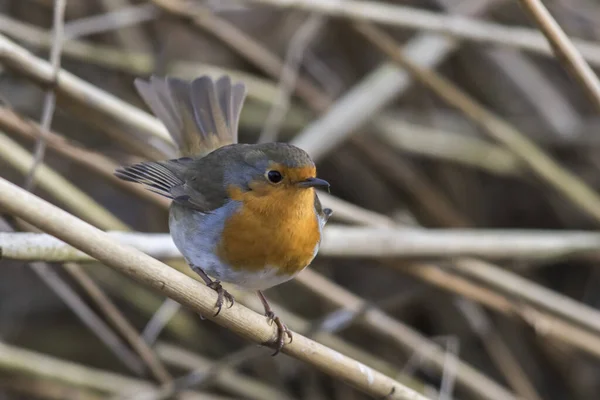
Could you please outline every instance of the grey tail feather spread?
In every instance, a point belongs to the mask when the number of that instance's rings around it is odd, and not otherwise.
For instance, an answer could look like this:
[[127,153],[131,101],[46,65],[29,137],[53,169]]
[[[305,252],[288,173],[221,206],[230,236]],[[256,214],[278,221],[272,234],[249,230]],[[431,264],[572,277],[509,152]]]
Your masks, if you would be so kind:
[[239,83],[233,84],[228,76],[224,76],[215,81],[208,76],[202,76],[189,82],[176,78],[160,78],[153,75],[148,82],[140,79],[135,79],[135,85],[141,96],[153,112],[163,123],[176,143],[182,156],[191,156],[204,155],[218,148],[228,144],[237,143],[238,139],[237,133],[240,114],[246,94],[245,84]]

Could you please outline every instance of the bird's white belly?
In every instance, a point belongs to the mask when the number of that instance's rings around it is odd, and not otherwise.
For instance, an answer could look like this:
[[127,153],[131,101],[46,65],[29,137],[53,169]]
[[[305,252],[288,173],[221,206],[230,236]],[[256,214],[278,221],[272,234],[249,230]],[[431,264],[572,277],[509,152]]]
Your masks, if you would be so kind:
[[207,273],[222,281],[234,284],[242,289],[249,290],[265,290],[274,286],[278,285],[294,278],[296,274],[292,275],[284,274],[278,274],[279,268],[271,266],[267,266],[261,270],[257,271],[238,269],[234,269],[227,265],[222,264],[214,266],[213,271]]

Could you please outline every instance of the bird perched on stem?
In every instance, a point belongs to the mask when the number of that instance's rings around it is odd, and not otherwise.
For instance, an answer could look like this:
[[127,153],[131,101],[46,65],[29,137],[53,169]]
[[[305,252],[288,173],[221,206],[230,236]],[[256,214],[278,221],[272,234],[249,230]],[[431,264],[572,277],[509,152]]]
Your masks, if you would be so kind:
[[256,290],[263,304],[266,317],[277,325],[277,337],[273,344],[277,354],[283,346],[286,334],[292,341],[292,334],[271,308],[262,291],[291,279],[308,266],[317,254],[323,229],[332,211],[322,207],[314,187],[329,187],[327,181],[317,178],[315,164],[306,152],[292,145],[284,143],[238,144],[238,123],[246,92],[245,86],[240,83],[233,84],[227,75],[215,81],[206,75],[189,82],[174,78],[151,77],[149,81],[137,79],[135,85],[141,96],[153,112],[164,124],[180,151],[180,158],[170,160],[145,162],[118,169],[115,174],[121,179],[142,184],[148,189],[172,200],[169,215],[169,229],[174,242],[190,266],[218,295],[216,315],[220,312],[225,298],[233,305],[235,299],[221,286],[221,281],[234,284],[245,290]]

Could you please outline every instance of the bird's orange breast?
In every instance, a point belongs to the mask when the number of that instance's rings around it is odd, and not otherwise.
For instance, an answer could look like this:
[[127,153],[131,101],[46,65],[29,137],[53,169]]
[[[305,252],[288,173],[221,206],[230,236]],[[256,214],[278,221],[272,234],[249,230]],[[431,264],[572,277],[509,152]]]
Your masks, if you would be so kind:
[[266,194],[254,191],[243,192],[238,188],[232,187],[229,191],[230,198],[241,202],[240,209],[228,219],[225,225],[220,242],[217,247],[217,255],[234,269],[249,271],[259,271],[268,266],[279,269],[280,275],[294,275],[306,267],[313,259],[316,247],[320,240],[320,230],[314,207],[314,189],[293,189],[283,188],[272,191]]

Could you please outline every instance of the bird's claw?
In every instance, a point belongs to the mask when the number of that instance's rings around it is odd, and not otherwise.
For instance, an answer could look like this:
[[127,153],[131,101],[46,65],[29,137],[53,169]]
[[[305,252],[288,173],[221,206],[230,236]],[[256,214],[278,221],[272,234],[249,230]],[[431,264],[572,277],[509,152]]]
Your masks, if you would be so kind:
[[285,343],[284,344],[286,334],[289,338],[289,343],[292,343],[293,339],[292,333],[287,327],[275,313],[270,311],[265,314],[271,326],[274,322],[277,327],[277,337],[274,343],[275,351],[272,355],[273,356],[277,355],[283,347]]
[[217,309],[216,313],[214,314],[215,318],[220,312],[225,298],[230,302],[229,308],[231,308],[235,302],[235,300],[233,296],[223,288],[220,281],[214,281],[207,284],[207,286],[217,292],[218,296],[215,306]]

